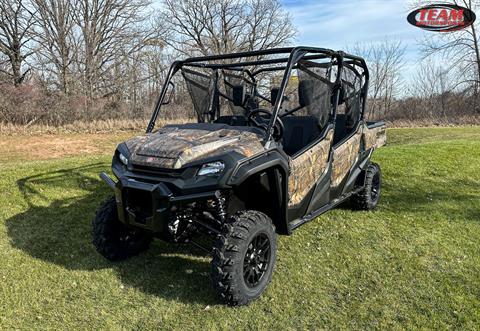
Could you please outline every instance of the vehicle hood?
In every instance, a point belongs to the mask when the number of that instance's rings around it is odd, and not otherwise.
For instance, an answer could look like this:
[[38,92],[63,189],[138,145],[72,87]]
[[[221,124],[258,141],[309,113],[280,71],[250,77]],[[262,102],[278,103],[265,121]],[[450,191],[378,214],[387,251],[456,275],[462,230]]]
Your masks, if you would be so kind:
[[246,157],[256,154],[265,149],[261,143],[262,138],[259,134],[249,131],[230,129],[222,129],[213,131],[198,129],[187,129],[175,127],[165,127],[155,132],[132,138],[125,142],[130,152],[130,162],[135,165],[147,166],[171,169],[180,169],[186,164],[203,159],[221,155],[230,152],[236,152]]

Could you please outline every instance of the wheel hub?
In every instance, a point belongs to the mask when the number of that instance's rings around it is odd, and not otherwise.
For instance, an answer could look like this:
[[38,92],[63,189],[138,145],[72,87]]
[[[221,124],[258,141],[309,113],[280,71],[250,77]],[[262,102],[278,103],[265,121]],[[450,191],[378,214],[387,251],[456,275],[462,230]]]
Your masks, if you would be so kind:
[[262,279],[269,265],[271,257],[270,244],[268,237],[264,234],[259,234],[254,237],[248,246],[246,254],[245,254],[243,271],[244,273],[244,281],[248,287],[254,287],[258,285]]
[[374,202],[375,201],[378,199],[380,190],[380,177],[378,173],[376,173],[372,179],[371,192],[371,198]]

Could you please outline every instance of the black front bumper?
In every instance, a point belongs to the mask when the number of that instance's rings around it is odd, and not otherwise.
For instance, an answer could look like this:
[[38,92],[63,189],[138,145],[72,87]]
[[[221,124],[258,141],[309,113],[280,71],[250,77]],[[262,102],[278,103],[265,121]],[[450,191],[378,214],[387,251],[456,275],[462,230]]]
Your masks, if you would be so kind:
[[215,198],[215,191],[187,195],[175,196],[165,183],[160,182],[156,183],[149,183],[126,177],[122,177],[116,182],[109,177],[105,173],[101,173],[100,177],[114,190],[116,199],[119,220],[128,225],[148,230],[157,233],[161,233],[166,231],[173,207],[180,207],[185,204],[208,199]]

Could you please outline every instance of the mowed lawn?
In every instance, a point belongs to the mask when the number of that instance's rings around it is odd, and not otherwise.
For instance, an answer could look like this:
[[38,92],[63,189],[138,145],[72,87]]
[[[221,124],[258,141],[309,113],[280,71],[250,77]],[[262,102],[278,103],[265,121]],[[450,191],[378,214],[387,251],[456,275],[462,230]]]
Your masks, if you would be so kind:
[[383,191],[378,210],[374,212],[353,212],[346,204],[301,227],[291,237],[279,237],[278,258],[272,282],[262,297],[247,307],[229,308],[220,304],[210,285],[210,258],[191,246],[176,246],[156,241],[148,252],[124,262],[112,263],[98,255],[91,243],[90,224],[99,203],[111,194],[98,177],[98,172],[109,168],[110,156],[104,153],[70,156],[62,159],[38,160],[19,157],[21,161],[2,155],[0,186],[0,329],[203,329],[374,329],[449,328],[480,329],[480,128],[389,129],[389,145],[377,151],[374,159],[381,164],[383,175]]

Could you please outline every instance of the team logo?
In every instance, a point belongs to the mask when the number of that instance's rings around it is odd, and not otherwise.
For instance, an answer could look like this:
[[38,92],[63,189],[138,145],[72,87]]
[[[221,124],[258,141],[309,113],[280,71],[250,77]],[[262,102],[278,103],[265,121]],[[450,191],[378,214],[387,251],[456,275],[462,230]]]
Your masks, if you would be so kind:
[[447,32],[463,29],[471,25],[475,20],[476,16],[474,12],[467,8],[451,4],[438,4],[434,5],[431,5],[420,8],[413,11],[408,15],[407,19],[410,24],[428,31]]

